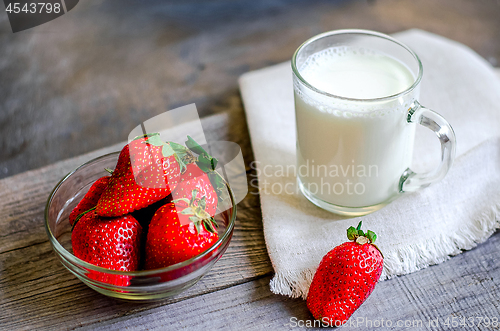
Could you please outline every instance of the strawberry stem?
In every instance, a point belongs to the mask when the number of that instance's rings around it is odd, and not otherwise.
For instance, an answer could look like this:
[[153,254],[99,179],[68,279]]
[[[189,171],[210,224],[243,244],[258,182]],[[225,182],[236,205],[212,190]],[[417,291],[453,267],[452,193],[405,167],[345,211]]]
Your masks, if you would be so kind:
[[197,164],[204,172],[213,171],[216,169],[218,161],[217,159],[208,154],[209,153],[190,136],[187,136],[188,140],[185,143],[188,148],[195,153],[199,155],[198,158]]
[[[374,243],[377,237],[375,233],[373,231],[369,230],[365,233],[361,230],[362,222],[361,220],[356,228],[352,227],[352,226],[347,229],[347,236],[349,240],[355,241],[359,243],[363,243],[366,241],[371,244]],[[366,240],[364,239],[357,239],[361,237],[366,238]]]
[[188,202],[188,207],[179,212],[185,215],[190,215],[189,219],[194,223],[196,229],[198,234],[201,232],[201,227],[203,226],[207,232],[215,233],[218,225],[213,217],[209,213],[205,211],[206,203],[206,198],[204,197],[200,200],[198,200],[198,205],[195,205],[196,200],[196,196],[198,192],[196,189],[192,190],[192,196],[190,201],[185,198],[181,198],[172,201],[175,203],[178,201]]
[[194,190],[192,190],[191,194],[192,192],[192,194],[189,205],[194,207],[194,204],[196,200],[196,197],[198,192],[195,188]]

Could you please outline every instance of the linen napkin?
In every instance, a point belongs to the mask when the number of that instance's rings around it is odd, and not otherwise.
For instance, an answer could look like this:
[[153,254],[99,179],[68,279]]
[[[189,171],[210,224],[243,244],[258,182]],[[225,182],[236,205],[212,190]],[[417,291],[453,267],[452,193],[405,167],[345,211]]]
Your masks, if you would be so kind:
[[[465,46],[440,36],[419,30],[410,30],[393,35],[414,50],[420,57],[424,68],[420,102],[444,116],[454,128],[457,139],[457,156],[451,170],[444,180],[420,191],[402,196],[384,208],[374,213],[354,219],[336,215],[317,208],[297,191],[295,173],[282,170],[295,163],[295,124],[291,67],[289,62],[245,74],[239,80],[255,157],[263,219],[264,233],[268,252],[275,271],[270,287],[274,293],[306,298],[311,281],[321,259],[330,249],[346,240],[346,229],[362,220],[364,230],[370,229],[378,234],[377,245],[384,254],[384,269],[381,279],[406,274],[443,261],[486,240],[500,224],[500,82],[489,63]],[[439,141],[430,130],[423,128],[417,130],[412,169],[419,171],[433,168],[439,161]]]

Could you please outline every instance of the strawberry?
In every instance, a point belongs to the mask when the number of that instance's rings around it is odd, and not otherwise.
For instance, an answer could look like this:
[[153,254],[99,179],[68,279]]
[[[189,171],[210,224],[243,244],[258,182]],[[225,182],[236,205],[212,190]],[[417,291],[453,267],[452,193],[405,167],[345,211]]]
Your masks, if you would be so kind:
[[143,269],[144,265],[145,257],[144,257],[146,238],[147,240],[147,234],[149,230],[149,225],[156,211],[164,205],[172,201],[171,195],[167,196],[167,197],[160,200],[146,207],[133,212],[131,214],[139,223],[143,229],[141,239],[141,244],[140,248],[141,256],[140,260],[139,269]]
[[[224,180],[219,173],[215,170],[219,161],[207,153],[205,149],[201,146],[188,135],[188,140],[185,142],[190,151],[199,155],[195,158],[191,153],[185,152],[187,166],[185,171],[181,175],[179,184],[172,194],[173,199],[185,199],[192,200],[191,192],[196,191],[200,199],[205,198],[205,210],[213,217],[216,213],[217,207],[219,200],[224,200],[227,196],[227,188]],[[198,206],[199,200],[195,200],[194,204]]]
[[[186,170],[180,177],[180,181],[176,188],[172,194],[172,198],[176,200],[184,198],[188,200],[192,200],[192,192],[196,191],[199,198],[205,198],[205,211],[211,216],[215,216],[218,200],[217,195],[213,187],[207,174],[203,171],[200,168],[196,163],[191,163],[186,166]],[[200,199],[194,201],[195,206],[199,204]]]
[[93,183],[89,190],[86,194],[78,204],[72,211],[69,216],[69,221],[72,226],[78,215],[96,206],[97,203],[100,197],[108,185],[109,180],[111,176],[106,176],[100,178]]
[[350,227],[347,231],[347,235],[351,242],[346,242],[334,248],[324,256],[313,278],[307,298],[307,306],[314,318],[329,326],[339,326],[347,322],[350,317],[361,305],[372,292],[381,275],[383,264],[383,256],[380,251],[373,243],[377,237],[374,232],[368,230],[366,234],[360,229],[363,222],[359,222],[358,228]]
[[181,171],[185,166],[177,154],[168,143],[162,142],[158,133],[155,133],[136,138],[122,149],[115,169],[112,175],[108,186],[97,203],[96,211],[99,216],[112,217],[124,215],[148,206],[168,196],[178,183]]
[[150,223],[145,248],[146,257],[145,266],[146,269],[153,269],[165,267],[187,260],[201,253],[211,247],[218,239],[218,234],[214,226],[216,226],[215,220],[205,211],[205,200],[203,197],[195,206],[196,196],[196,191],[191,194],[192,200],[182,199],[176,200],[158,209]]
[[[93,210],[91,210],[75,220],[71,238],[74,256],[94,265],[113,270],[128,271],[133,271],[138,270],[140,252],[139,251],[142,228],[135,218],[130,215],[125,215],[114,218],[102,218]],[[99,272],[91,271],[88,277],[116,285],[126,286],[129,285],[129,277],[114,275],[110,276]]]

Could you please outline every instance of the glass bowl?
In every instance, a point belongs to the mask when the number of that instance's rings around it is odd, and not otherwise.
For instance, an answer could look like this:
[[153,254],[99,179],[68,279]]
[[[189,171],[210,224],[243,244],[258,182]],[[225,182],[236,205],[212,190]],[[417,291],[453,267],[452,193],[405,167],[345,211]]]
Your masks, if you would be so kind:
[[104,168],[114,169],[120,153],[116,152],[96,158],[82,165],[67,175],[58,183],[49,196],[45,209],[45,226],[51,244],[57,256],[66,268],[88,286],[98,292],[111,297],[128,300],[148,301],[161,299],[175,295],[194,285],[202,276],[206,274],[227,249],[234,229],[236,214],[236,207],[231,189],[227,187],[230,199],[225,199],[223,203],[219,202],[218,213],[215,218],[219,226],[217,230],[219,235],[218,241],[206,251],[186,261],[160,269],[129,272],[112,270],[96,266],[79,259],[72,254],[71,237],[71,226],[68,220],[69,214],[87,192],[91,185],[99,178],[109,174]]

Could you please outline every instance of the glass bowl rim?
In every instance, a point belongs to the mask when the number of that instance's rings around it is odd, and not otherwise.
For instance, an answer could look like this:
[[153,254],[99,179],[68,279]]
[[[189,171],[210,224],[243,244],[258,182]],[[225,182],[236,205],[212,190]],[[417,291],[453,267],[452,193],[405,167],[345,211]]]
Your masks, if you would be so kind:
[[226,185],[231,199],[232,209],[233,209],[224,234],[207,250],[187,260],[167,267],[156,269],[132,271],[123,271],[108,269],[91,264],[76,257],[61,245],[50,229],[49,222],[49,207],[56,192],[66,180],[76,172],[82,168],[87,166],[96,161],[113,156],[118,156],[120,152],[116,152],[108,153],[92,159],[79,166],[70,172],[58,182],[51,192],[47,200],[44,211],[45,227],[50,242],[55,251],[63,256],[67,260],[72,263],[92,271],[100,272],[114,275],[131,276],[154,276],[163,273],[181,269],[203,258],[208,255],[223,243],[230,238],[234,228],[237,211],[237,207],[234,201],[234,195],[229,185]]

